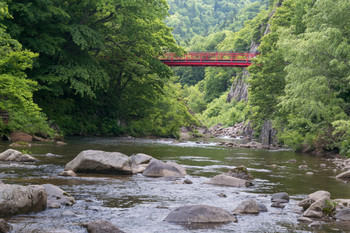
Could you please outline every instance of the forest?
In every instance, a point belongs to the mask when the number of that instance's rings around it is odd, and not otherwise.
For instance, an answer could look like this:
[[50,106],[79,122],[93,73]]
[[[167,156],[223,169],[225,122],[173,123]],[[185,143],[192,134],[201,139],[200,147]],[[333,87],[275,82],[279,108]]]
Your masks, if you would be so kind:
[[[4,135],[17,131],[53,138],[57,135],[118,135],[172,137],[179,138],[179,129],[183,126],[190,128],[201,126],[211,127],[219,123],[226,127],[242,122],[252,125],[255,137],[259,138],[264,122],[270,121],[277,133],[278,144],[297,151],[325,153],[333,151],[346,156],[350,154],[350,44],[349,40],[350,24],[350,2],[337,0],[236,0],[194,0],[182,1],[168,0],[148,1],[126,0],[70,1],[40,0],[24,1],[6,0],[0,2],[0,109],[10,114],[8,122],[0,120],[0,134]],[[180,55],[188,51],[249,51],[255,48],[260,54],[248,69],[236,68],[191,67],[170,69],[157,59],[165,52],[174,52]],[[248,97],[243,99],[227,98],[230,91],[240,81],[248,86]]]

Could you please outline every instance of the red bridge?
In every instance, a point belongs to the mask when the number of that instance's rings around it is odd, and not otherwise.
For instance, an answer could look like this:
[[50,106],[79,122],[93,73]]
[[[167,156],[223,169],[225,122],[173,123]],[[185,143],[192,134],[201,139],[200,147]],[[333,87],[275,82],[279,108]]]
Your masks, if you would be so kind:
[[201,66],[224,67],[247,67],[251,65],[251,59],[257,56],[260,53],[236,52],[189,52],[183,56],[179,57],[174,53],[167,53],[159,60],[169,66]]

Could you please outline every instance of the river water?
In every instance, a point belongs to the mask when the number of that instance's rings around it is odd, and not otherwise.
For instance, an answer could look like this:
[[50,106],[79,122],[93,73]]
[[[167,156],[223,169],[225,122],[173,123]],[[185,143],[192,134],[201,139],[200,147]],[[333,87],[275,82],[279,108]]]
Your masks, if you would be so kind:
[[[117,138],[69,138],[65,146],[54,145],[50,143],[44,143],[24,149],[40,160],[35,163],[0,163],[0,178],[4,183],[25,185],[50,183],[58,186],[74,197],[77,202],[74,206],[47,210],[42,212],[12,217],[8,221],[13,227],[13,232],[87,232],[80,224],[99,219],[108,220],[127,233],[176,232],[350,232],[350,224],[342,222],[321,222],[321,226],[311,227],[296,220],[301,214],[297,202],[316,190],[328,190],[334,198],[350,198],[350,185],[335,179],[334,167],[331,162],[308,155],[302,155],[286,150],[270,151],[216,146],[215,138],[199,142],[174,143],[170,140],[129,139]],[[173,161],[184,166],[193,184],[176,184],[172,181],[162,178],[148,178],[140,174],[128,176],[81,174],[77,177],[60,177],[56,175],[80,152],[87,149],[122,152],[127,155],[144,153],[164,161]],[[195,228],[163,222],[164,218],[174,209],[183,205],[204,204],[223,208],[231,212],[244,200],[252,197],[267,206],[268,212],[257,215],[247,215],[237,216],[239,223],[233,223]],[[245,188],[237,188],[207,185],[203,183],[213,176],[221,173],[240,165],[245,165],[255,178],[253,187]],[[271,193],[286,192],[291,196],[291,200],[283,210],[271,207]],[[0,152],[9,149],[9,143],[0,142]],[[47,152],[62,156],[60,157],[46,157]],[[298,169],[302,164],[308,165],[308,169]],[[320,164],[327,164],[327,169],[320,168]],[[296,159],[296,163],[288,163],[289,159]],[[223,192],[227,197],[219,197]],[[314,175],[305,175],[311,171]],[[67,211],[74,212],[70,216]]]

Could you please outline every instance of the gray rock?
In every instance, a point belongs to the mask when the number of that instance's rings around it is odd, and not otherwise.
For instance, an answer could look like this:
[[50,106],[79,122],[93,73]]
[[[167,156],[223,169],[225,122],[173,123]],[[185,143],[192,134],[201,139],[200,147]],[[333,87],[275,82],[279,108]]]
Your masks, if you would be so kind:
[[313,220],[307,217],[299,217],[297,220],[301,222],[311,222],[309,223],[313,222]]
[[320,227],[321,225],[321,223],[317,221],[313,222],[307,226],[311,227]]
[[14,215],[19,214],[26,214],[26,213],[42,211],[46,209],[47,201],[47,194],[45,188],[41,186],[37,185],[26,186],[14,185],[10,185],[6,184],[1,186],[0,191],[0,216],[5,216],[5,217]]
[[343,209],[337,212],[335,216],[334,216],[337,220],[346,221],[350,221],[350,208],[346,208],[344,209]]
[[327,168],[327,165],[325,164],[320,164],[320,167],[323,168]]
[[50,209],[58,209],[62,207],[60,203],[56,202],[52,202],[49,206]]
[[50,153],[48,153],[44,156],[49,157],[57,157],[58,158],[63,157],[63,156]]
[[193,182],[189,179],[185,179],[184,182],[186,184],[193,184]]
[[140,153],[138,153],[138,154],[130,156],[131,162],[132,160],[132,165],[147,164],[153,159],[153,157],[146,154]]
[[336,178],[339,179],[350,179],[350,170],[349,170],[347,171],[346,171],[337,175]]
[[258,205],[259,212],[268,212],[268,211],[267,207],[263,204],[261,203],[257,203]]
[[177,164],[172,162],[165,163],[161,161],[154,159],[149,164],[143,173],[144,176],[153,177],[183,177],[187,175],[187,174],[184,168]]
[[70,211],[64,211],[62,214],[62,216],[67,217],[73,217],[77,216],[74,212]]
[[96,220],[98,221],[93,221],[88,223],[84,225],[87,229],[88,233],[124,233],[124,232],[117,228],[115,225],[108,221],[102,220]]
[[66,171],[63,171],[58,174],[58,176],[63,176],[72,177],[76,177],[77,175],[74,171],[70,170]]
[[324,216],[323,210],[327,207],[327,203],[329,200],[329,198],[325,197],[324,197],[320,199],[311,204],[309,208],[304,212],[303,216],[306,217],[315,217],[320,218]]
[[4,219],[0,219],[0,233],[7,233],[11,231],[12,229],[12,228]]
[[306,175],[313,175],[315,173],[311,172],[307,172]]
[[46,189],[47,195],[47,206],[49,207],[54,203],[58,203],[63,206],[72,206],[74,203],[75,205],[75,200],[72,196],[68,194],[64,191],[58,187],[54,185],[50,184],[43,184],[45,185],[41,185]]
[[66,165],[65,169],[66,171],[71,170],[75,172],[88,173],[103,173],[124,174],[132,174],[131,163],[131,159],[127,156],[121,153],[117,152],[108,152],[96,150],[85,150],[80,153],[71,161]]
[[299,168],[302,169],[307,169],[308,167],[308,165],[300,165]]
[[311,204],[315,202],[316,201],[311,198],[306,198],[308,199],[305,199],[299,202],[298,205],[302,207],[303,207],[304,211],[305,210],[309,208]]
[[273,202],[288,203],[289,201],[289,196],[286,192],[282,192],[280,193],[276,193],[272,195],[271,200]]
[[278,208],[284,208],[285,206],[285,204],[283,204],[280,202],[273,202],[271,205],[271,207]]
[[308,197],[314,200],[315,201],[319,200],[326,197],[326,198],[330,199],[331,198],[331,194],[327,191],[320,190],[308,195]]
[[132,171],[134,174],[139,173],[143,173],[146,168],[147,168],[148,164],[140,164],[138,165],[132,165]]
[[205,183],[206,184],[219,185],[223,186],[240,187],[247,187],[252,185],[253,184],[249,181],[242,179],[237,178],[222,174],[215,176]]
[[185,206],[177,208],[170,213],[169,214],[164,221],[178,223],[182,223],[186,224],[193,223],[218,223],[237,222],[237,219],[229,212],[223,209],[216,207],[204,205],[192,205],[190,206]]
[[241,179],[249,180],[253,180],[254,178],[249,172],[245,166],[242,165],[230,170],[226,173],[224,174],[226,175],[234,177]]
[[337,199],[333,200],[337,203],[338,203],[345,207],[350,207],[350,199]]
[[239,204],[234,211],[237,214],[257,214],[259,213],[259,209],[258,205],[256,201],[252,199],[248,199]]
[[38,160],[27,154],[23,154],[17,150],[9,149],[0,154],[0,161],[7,161],[24,162],[34,162]]

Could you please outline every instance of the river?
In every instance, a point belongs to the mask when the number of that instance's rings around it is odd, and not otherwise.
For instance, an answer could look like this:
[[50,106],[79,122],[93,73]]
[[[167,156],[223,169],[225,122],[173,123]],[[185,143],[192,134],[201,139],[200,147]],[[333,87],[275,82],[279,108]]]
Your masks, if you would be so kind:
[[[296,221],[301,215],[297,202],[316,190],[328,190],[333,198],[350,198],[349,184],[335,179],[334,167],[331,162],[313,156],[297,154],[287,150],[270,151],[216,146],[216,139],[198,142],[175,143],[170,140],[107,138],[67,138],[67,145],[62,146],[45,143],[22,149],[40,160],[35,163],[0,163],[0,178],[4,183],[25,185],[50,183],[58,186],[75,197],[77,202],[74,206],[57,209],[49,209],[43,212],[16,216],[6,220],[14,227],[12,232],[87,232],[80,224],[99,219],[110,221],[127,233],[177,232],[345,232],[350,231],[350,224],[332,221],[323,223],[318,227],[310,227],[306,224]],[[184,166],[193,184],[175,184],[168,179],[144,177],[140,174],[127,176],[81,174],[77,177],[60,177],[56,175],[80,152],[87,149],[122,152],[127,155],[144,153],[164,161],[173,161]],[[185,226],[163,222],[164,218],[176,207],[193,204],[205,204],[220,207],[232,212],[239,203],[248,198],[254,198],[268,207],[268,212],[257,215],[247,215],[237,216],[239,222],[196,229],[192,229]],[[254,177],[254,186],[247,188],[237,188],[207,185],[203,183],[213,176],[240,165],[245,165]],[[291,200],[284,209],[271,207],[271,193],[286,192],[291,196]],[[0,152],[9,148],[9,143],[0,142]],[[47,152],[63,157],[46,157]],[[67,216],[64,211],[71,211],[75,215]],[[308,165],[308,169],[298,169],[303,164]],[[321,169],[319,164],[326,164],[327,168]],[[295,163],[288,163],[289,159],[296,159]],[[306,175],[306,172],[313,172],[313,175]],[[223,192],[227,197],[219,197]]]

